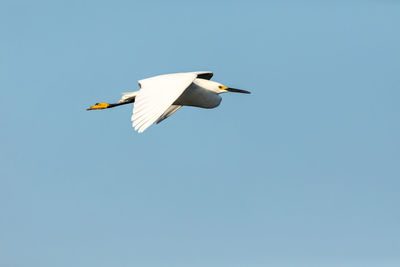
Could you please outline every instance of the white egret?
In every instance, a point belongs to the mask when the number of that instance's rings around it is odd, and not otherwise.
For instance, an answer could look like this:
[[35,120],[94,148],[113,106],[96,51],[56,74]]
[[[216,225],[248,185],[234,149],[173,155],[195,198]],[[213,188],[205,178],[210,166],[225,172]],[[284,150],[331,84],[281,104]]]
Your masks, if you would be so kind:
[[135,102],[131,119],[134,129],[141,133],[154,123],[159,123],[174,113],[183,106],[193,106],[203,108],[213,108],[218,107],[222,99],[220,93],[233,92],[250,94],[249,91],[227,87],[217,82],[210,80],[214,74],[209,71],[200,71],[196,72],[179,73],[160,75],[138,81],[140,88],[138,91],[123,93],[122,97],[118,102],[113,104],[105,103],[98,103],[86,110],[106,109]]

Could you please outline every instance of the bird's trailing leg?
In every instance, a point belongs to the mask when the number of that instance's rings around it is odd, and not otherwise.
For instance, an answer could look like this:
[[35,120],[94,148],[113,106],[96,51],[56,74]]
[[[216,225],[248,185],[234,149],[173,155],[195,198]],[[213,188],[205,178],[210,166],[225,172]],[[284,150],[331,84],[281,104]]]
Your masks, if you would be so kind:
[[132,98],[125,101],[112,104],[106,103],[97,103],[93,106],[88,108],[87,110],[94,110],[103,109],[112,108],[118,106],[127,104],[132,103],[135,101],[135,98]]

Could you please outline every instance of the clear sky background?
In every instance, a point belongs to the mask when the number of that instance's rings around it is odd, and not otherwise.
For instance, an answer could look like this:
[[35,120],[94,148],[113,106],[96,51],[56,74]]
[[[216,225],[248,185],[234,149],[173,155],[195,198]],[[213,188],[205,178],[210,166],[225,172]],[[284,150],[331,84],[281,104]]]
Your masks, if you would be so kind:
[[[400,104],[400,4],[396,1],[179,1],[20,1],[2,0],[0,4],[0,110],[1,114],[0,151],[0,267],[170,266],[174,267],[303,266],[400,267]],[[139,135],[130,127],[131,105],[108,110],[87,112],[86,108],[99,101],[118,101],[121,92],[137,90],[137,80],[159,74],[212,69],[215,80],[227,85],[252,91],[251,95],[225,94],[220,106],[212,111],[185,107],[164,122]]]

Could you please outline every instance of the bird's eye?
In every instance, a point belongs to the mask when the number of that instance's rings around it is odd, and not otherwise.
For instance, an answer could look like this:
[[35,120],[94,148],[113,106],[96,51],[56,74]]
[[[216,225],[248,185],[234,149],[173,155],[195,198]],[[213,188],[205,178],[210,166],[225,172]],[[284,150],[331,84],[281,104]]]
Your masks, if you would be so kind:
[[218,85],[219,89],[222,89],[224,87],[220,85],[219,87]]

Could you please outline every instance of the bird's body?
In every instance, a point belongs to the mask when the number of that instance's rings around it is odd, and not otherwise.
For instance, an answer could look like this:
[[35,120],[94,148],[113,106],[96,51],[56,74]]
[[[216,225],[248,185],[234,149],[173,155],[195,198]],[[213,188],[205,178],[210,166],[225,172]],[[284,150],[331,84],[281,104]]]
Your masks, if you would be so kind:
[[218,107],[222,100],[222,98],[217,92],[211,91],[206,88],[201,86],[200,82],[205,82],[209,80],[206,80],[197,78],[182,94],[174,103],[174,105],[191,106],[203,108],[209,108],[207,109]]
[[213,108],[218,107],[222,99],[220,94],[226,92],[230,92],[251,93],[244,90],[231,88],[224,86],[219,83],[210,80],[213,75],[213,72],[200,71],[195,72],[168,74],[156,76],[139,81],[140,90],[132,92],[123,93],[123,95],[119,102],[114,104],[102,103],[98,103],[94,106],[90,107],[88,110],[109,108],[135,102],[131,119],[133,127],[139,132],[142,132],[154,123],[158,123],[170,116],[183,106],[191,106],[203,108]]

